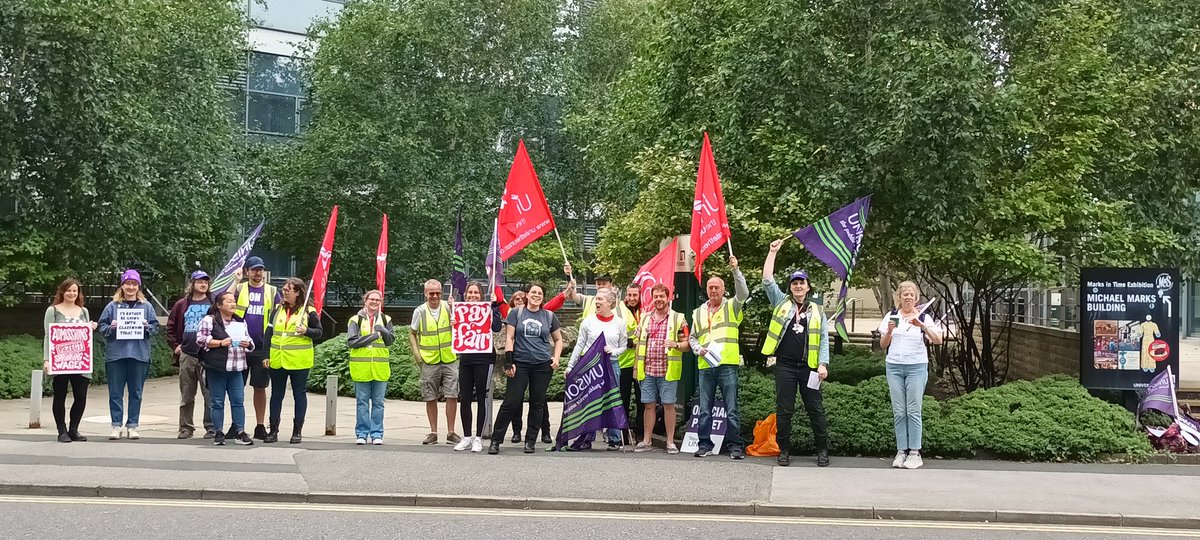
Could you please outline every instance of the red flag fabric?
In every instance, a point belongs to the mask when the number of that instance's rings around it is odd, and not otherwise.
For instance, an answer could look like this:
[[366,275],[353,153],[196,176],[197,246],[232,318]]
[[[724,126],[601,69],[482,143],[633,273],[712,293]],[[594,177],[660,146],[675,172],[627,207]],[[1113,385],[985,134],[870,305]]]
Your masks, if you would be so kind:
[[676,264],[676,255],[678,251],[678,238],[671,241],[667,246],[640,268],[633,281],[638,284],[641,290],[641,303],[643,312],[651,309],[651,288],[656,284],[660,283],[666,286],[670,291],[669,300],[673,298],[674,288],[674,279]]
[[698,281],[702,281],[702,265],[706,257],[719,249],[731,236],[725,207],[725,203],[708,135],[705,132],[698,173],[693,206],[693,212],[690,239],[690,247],[696,254],[696,276]]
[[380,239],[378,244],[376,260],[376,276],[377,288],[382,294],[385,289],[385,273],[388,254],[388,216],[384,213]]
[[524,143],[520,141],[512,166],[509,173],[498,216],[498,241],[501,260],[506,261],[530,243],[556,227],[546,199],[526,150]]
[[335,205],[330,216],[319,253],[312,280],[312,299],[313,305],[318,314],[322,313],[332,254],[336,224],[339,206]]

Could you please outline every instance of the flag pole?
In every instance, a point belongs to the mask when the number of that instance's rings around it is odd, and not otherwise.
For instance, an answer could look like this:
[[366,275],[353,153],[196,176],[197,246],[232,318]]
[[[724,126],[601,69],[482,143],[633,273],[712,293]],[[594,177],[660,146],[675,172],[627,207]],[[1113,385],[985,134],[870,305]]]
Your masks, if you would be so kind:
[[727,238],[727,244],[728,250],[730,257],[734,257],[732,249],[731,240],[730,238]]
[[498,215],[494,220],[492,252],[493,256],[492,264],[490,268],[489,277],[489,283],[488,294],[494,294],[496,275],[496,266],[500,255],[498,251]]
[[[560,248],[564,261],[565,266],[570,264],[566,254],[565,249],[558,231],[556,225],[554,229],[556,238],[560,247]],[[567,276],[571,277],[570,275]]]
[[1175,380],[1173,372],[1169,364],[1167,368],[1169,387],[1171,391],[1172,403],[1174,410],[1176,419],[1180,415],[1178,406],[1175,388]]

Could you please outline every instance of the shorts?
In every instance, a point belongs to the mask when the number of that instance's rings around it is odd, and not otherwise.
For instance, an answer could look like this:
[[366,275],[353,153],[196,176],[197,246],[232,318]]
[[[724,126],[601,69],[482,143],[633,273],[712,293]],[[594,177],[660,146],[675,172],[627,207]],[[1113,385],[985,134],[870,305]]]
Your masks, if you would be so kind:
[[263,366],[263,360],[267,358],[264,356],[260,357],[251,354],[247,359],[249,370],[248,384],[252,387],[258,389],[264,389],[268,387],[270,382],[269,373],[269,369]]
[[677,390],[679,381],[667,381],[665,377],[660,377],[646,376],[643,380],[639,381],[639,386],[641,393],[641,403],[645,404],[660,403],[666,405],[676,404]]
[[459,360],[449,363],[430,364],[421,362],[420,388],[422,400],[428,402],[437,400],[442,396],[452,399],[457,399],[459,395],[459,378],[458,374]]

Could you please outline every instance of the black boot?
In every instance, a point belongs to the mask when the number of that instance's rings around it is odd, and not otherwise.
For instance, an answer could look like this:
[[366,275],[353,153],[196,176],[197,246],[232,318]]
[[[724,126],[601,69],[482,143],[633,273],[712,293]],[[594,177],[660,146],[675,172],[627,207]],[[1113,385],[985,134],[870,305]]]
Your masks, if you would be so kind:
[[77,428],[67,430],[67,434],[72,441],[77,441],[82,442],[87,441],[87,437],[82,435],[78,432]]
[[265,439],[268,434],[268,432],[263,424],[258,424],[254,429],[253,438],[261,440],[265,440]]
[[524,446],[524,453],[530,454],[535,452],[535,442],[531,441],[527,441]]
[[278,429],[273,423],[266,436],[263,440],[264,443],[276,443],[278,440]]
[[298,444],[302,442],[301,432],[302,430],[302,423],[295,423],[294,426],[293,433],[289,441],[290,444]]
[[58,442],[63,443],[68,443],[73,441],[65,430],[59,432],[57,439]]
[[500,444],[499,440],[491,440],[487,453],[491,455],[495,455],[499,453],[501,444]]
[[818,467],[827,467],[830,463],[830,459],[827,450],[822,449],[818,451],[816,461]]
[[781,449],[780,453],[777,459],[778,465],[783,466],[790,466],[790,457],[788,449]]

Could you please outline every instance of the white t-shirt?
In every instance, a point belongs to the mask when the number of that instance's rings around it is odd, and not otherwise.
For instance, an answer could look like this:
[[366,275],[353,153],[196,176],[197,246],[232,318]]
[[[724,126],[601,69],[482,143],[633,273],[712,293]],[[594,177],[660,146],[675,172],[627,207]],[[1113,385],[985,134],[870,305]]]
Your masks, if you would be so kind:
[[[887,351],[886,362],[895,364],[910,365],[928,363],[928,356],[922,328],[913,325],[902,317],[900,322],[892,334],[892,339]],[[878,329],[881,335],[887,335],[889,319],[894,315],[887,313],[882,320]],[[927,325],[935,325],[934,319],[927,314],[921,314],[921,321]],[[930,330],[938,331],[936,325]]]
[[620,354],[625,351],[627,344],[626,323],[621,317],[614,315],[610,321],[605,322],[600,320],[594,313],[581,323],[575,347],[568,360],[567,369],[571,370],[584,352],[592,346],[597,339],[604,338],[607,346],[612,350],[611,359],[615,362]]

